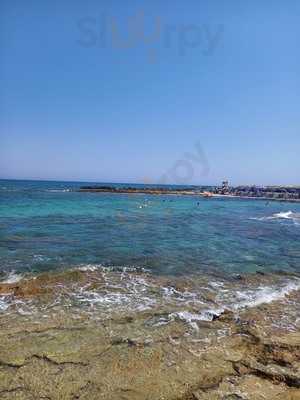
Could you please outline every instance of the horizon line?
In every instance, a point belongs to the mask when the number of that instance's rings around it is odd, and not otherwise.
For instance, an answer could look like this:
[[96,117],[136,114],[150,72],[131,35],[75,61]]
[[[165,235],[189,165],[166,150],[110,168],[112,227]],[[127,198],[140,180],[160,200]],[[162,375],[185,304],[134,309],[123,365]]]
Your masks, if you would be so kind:
[[[188,183],[190,184],[168,183],[163,183],[129,182],[112,181],[90,180],[67,180],[55,179],[33,178],[4,178],[0,177],[0,180],[11,181],[18,181],[41,182],[51,182],[74,183],[90,183],[113,184],[121,184],[142,185],[173,186],[188,186],[192,187],[199,186],[206,187],[221,186],[223,180],[220,181],[219,184],[196,184]],[[228,185],[234,187],[243,187],[241,186],[249,187],[253,186],[262,187],[300,187],[300,183],[298,184],[242,184]]]

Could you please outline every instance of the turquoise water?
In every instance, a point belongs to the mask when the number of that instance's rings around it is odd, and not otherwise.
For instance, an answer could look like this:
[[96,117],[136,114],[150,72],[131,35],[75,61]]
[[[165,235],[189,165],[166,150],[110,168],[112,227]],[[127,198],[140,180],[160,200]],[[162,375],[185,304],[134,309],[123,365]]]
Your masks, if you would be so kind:
[[274,202],[234,199],[205,199],[194,196],[169,196],[86,193],[75,192],[84,183],[54,182],[13,181],[1,180],[0,186],[0,271],[3,276],[10,271],[22,272],[26,271],[37,272],[73,267],[79,265],[128,266],[143,267],[157,274],[186,274],[201,272],[226,275],[230,274],[278,270],[293,272],[300,272],[300,204],[284,202]]

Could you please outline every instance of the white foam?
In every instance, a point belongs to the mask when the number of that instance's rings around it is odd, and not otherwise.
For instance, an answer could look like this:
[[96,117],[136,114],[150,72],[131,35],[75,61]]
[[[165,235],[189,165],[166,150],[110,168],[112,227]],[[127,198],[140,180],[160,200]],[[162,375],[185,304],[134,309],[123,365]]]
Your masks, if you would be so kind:
[[1,281],[1,283],[5,283],[10,284],[18,282],[23,278],[23,275],[19,274],[18,275],[15,271],[11,271],[5,279]]
[[283,299],[293,291],[300,290],[300,281],[298,278],[296,281],[287,283],[284,287],[279,288],[273,287],[261,287],[254,291],[236,292],[237,296],[237,301],[239,301],[230,308],[236,310],[247,307],[256,307],[263,304],[268,304],[274,301],[277,301]]
[[104,266],[104,265],[100,263],[101,264],[81,264],[74,268],[83,272],[100,270],[105,273],[113,272],[117,272],[128,273],[133,272],[140,273],[138,272],[145,273],[149,272],[149,270],[145,268],[136,266],[120,266],[116,265],[112,266]]
[[295,212],[291,211],[283,212],[275,213],[271,216],[255,217],[249,219],[261,221],[276,220],[291,220],[297,225],[299,225],[300,221],[300,213]]
[[215,316],[219,316],[223,313],[225,309],[236,312],[245,308],[250,307],[250,308],[259,306],[263,304],[268,304],[283,299],[292,292],[295,291],[300,290],[300,279],[296,279],[293,281],[289,281],[285,286],[279,287],[272,287],[270,286],[260,287],[254,290],[238,291],[233,291],[232,294],[226,303],[220,304],[219,307],[202,310],[197,313],[196,312],[184,311],[174,312],[168,315],[171,321],[177,318],[189,324],[195,329],[199,329],[196,321],[213,321]]
[[211,283],[210,281],[210,286],[212,286],[214,288],[219,288],[224,286],[224,283],[222,282],[216,281],[212,281]]
[[176,317],[192,326],[194,329],[198,330],[199,328],[197,324],[197,321],[206,321],[210,322],[213,321],[214,317],[220,315],[224,310],[223,308],[220,308],[216,309],[210,309],[204,310],[198,313],[194,313],[187,311],[183,311],[175,312],[170,314],[169,316],[173,321]]
[[59,193],[59,192],[63,193],[65,192],[69,192],[72,190],[70,189],[47,189],[44,191],[48,192]]
[[294,214],[292,211],[287,211],[289,212],[281,212],[273,214],[273,218],[276,219],[274,218],[285,219],[289,219],[293,218]]
[[79,271],[84,272],[92,272],[96,271],[99,267],[98,265],[94,265],[86,264],[88,265],[84,265],[77,268]]
[[0,312],[5,311],[8,309],[9,305],[9,304],[6,299],[6,297],[2,296],[0,298]]
[[140,209],[145,208],[149,205],[145,204],[140,205],[137,207]]
[[124,272],[120,282],[115,282],[105,278],[105,286],[101,291],[89,290],[89,284],[85,287],[80,288],[79,292],[75,293],[74,294],[77,300],[83,304],[88,304],[92,306],[98,305],[111,310],[121,309],[125,308],[128,310],[143,311],[151,308],[156,304],[156,300],[154,296],[147,292],[147,288],[152,286],[143,278],[138,276],[133,276],[127,275],[126,277]]

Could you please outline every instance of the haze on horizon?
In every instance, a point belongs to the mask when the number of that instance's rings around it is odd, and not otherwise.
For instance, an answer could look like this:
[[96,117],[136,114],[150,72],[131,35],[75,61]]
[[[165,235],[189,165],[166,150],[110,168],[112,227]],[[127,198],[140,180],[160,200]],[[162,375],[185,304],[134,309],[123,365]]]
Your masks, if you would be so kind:
[[215,2],[191,0],[184,8],[179,0],[169,3],[138,1],[90,1],[86,3],[76,0],[72,4],[66,0],[56,3],[33,0],[28,2],[3,0],[0,6],[1,37],[0,44],[0,178],[142,183],[218,184],[226,177],[233,184],[299,184],[300,120],[300,55],[298,50],[300,33],[299,16],[300,4],[297,0],[264,2]]

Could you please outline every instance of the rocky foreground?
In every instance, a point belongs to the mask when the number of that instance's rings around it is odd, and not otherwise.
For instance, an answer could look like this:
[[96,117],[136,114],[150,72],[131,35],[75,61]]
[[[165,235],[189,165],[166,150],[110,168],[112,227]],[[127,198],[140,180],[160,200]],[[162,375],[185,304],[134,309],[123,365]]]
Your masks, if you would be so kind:
[[[152,308],[144,308],[126,313],[112,312],[108,314],[98,312],[94,305],[85,309],[69,303],[68,292],[88,283],[90,290],[103,290],[104,281],[93,273],[74,272],[63,278],[59,275],[49,277],[41,276],[35,279],[0,285],[0,293],[14,300],[14,304],[0,315],[0,399],[63,399],[162,400],[300,400],[300,331],[279,323],[284,316],[283,302],[278,301],[241,310],[238,314],[228,310],[213,316],[211,321],[199,320],[191,324],[177,317],[166,323],[165,315],[170,311],[166,305]],[[293,291],[283,299],[298,309],[300,296],[299,291]],[[187,290],[185,282],[175,287],[177,292]],[[111,285],[117,292],[121,289],[115,285]]]

